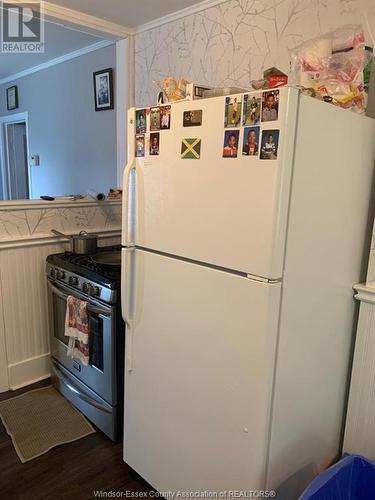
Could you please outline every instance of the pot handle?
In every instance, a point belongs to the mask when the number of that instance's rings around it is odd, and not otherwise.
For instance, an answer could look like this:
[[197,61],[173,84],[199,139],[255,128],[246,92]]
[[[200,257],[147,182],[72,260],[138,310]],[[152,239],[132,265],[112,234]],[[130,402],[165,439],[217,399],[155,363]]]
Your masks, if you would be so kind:
[[50,231],[57,236],[67,239],[72,239],[72,237],[61,232],[57,230],[53,229]]
[[83,230],[79,232],[79,236],[88,236],[88,232],[84,230]]

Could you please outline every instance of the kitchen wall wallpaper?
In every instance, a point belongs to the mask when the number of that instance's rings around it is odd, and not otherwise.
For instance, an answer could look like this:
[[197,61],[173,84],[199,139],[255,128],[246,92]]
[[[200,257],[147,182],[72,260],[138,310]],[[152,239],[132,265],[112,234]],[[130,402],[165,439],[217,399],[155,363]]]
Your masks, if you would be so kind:
[[155,104],[158,87],[153,81],[159,81],[166,76],[182,77],[197,83],[208,84],[215,86],[237,86],[248,88],[250,80],[260,78],[265,67],[276,66],[288,73],[289,65],[289,49],[306,40],[344,24],[363,23],[367,33],[375,33],[375,2],[371,0],[231,0],[195,14],[136,35],[135,40],[135,74],[136,106],[142,106]]
[[53,236],[50,232],[51,229],[56,229],[64,232],[71,233],[87,230],[87,232],[108,230],[121,231],[121,202],[113,203],[102,202],[99,204],[95,204],[88,206],[79,206],[79,203],[72,206],[39,208],[17,209],[4,209],[0,207],[0,249],[2,242],[41,237]]

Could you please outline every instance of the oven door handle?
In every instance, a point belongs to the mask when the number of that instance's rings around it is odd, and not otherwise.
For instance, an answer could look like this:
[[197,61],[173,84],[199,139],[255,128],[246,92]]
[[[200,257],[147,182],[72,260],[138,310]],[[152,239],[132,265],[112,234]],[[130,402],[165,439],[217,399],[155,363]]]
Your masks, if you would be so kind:
[[113,412],[94,399],[83,392],[68,379],[55,364],[52,360],[52,369],[54,373],[61,383],[71,392],[80,399],[90,405],[104,412],[111,414]]
[[[111,316],[111,312],[103,308],[98,307],[88,303],[87,308],[89,312],[95,313],[101,315],[108,316],[106,317]],[[68,295],[62,292],[48,280],[48,285],[52,292],[64,300],[67,300]]]

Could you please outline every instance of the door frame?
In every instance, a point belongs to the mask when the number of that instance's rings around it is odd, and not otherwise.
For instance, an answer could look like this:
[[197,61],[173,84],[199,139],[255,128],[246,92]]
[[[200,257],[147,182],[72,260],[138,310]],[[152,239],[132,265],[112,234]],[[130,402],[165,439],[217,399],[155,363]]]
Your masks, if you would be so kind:
[[8,361],[8,357],[6,344],[5,327],[4,315],[3,304],[1,299],[3,291],[2,280],[2,275],[0,270],[0,393],[7,392],[9,389],[9,380]]
[[27,155],[28,179],[29,199],[32,199],[32,185],[31,170],[29,158],[29,142],[28,119],[28,112],[23,112],[21,113],[16,113],[8,115],[0,116],[0,160],[3,191],[3,196],[7,201],[9,198],[9,166],[7,146],[7,129],[5,125],[17,123],[25,123],[26,127],[26,143]]

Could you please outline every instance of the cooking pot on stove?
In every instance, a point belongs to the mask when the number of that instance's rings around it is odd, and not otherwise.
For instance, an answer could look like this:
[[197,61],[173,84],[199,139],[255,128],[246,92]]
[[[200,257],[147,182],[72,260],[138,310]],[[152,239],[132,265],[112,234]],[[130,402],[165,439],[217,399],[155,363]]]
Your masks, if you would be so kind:
[[67,239],[71,240],[71,251],[76,254],[82,254],[80,255],[89,254],[93,254],[97,252],[97,245],[98,235],[94,234],[89,234],[85,231],[81,231],[78,235],[67,235],[54,229],[50,231],[57,236]]

